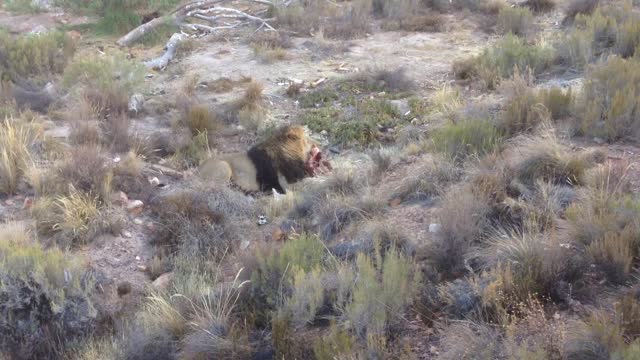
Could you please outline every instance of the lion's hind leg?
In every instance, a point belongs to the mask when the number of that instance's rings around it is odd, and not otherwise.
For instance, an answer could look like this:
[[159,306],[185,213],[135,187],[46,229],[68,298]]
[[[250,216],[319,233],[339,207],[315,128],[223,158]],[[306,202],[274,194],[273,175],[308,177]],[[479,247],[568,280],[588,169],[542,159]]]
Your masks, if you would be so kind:
[[215,185],[228,185],[232,177],[232,170],[228,162],[223,160],[215,159],[208,159],[200,165],[197,173],[200,179],[206,182],[211,182]]

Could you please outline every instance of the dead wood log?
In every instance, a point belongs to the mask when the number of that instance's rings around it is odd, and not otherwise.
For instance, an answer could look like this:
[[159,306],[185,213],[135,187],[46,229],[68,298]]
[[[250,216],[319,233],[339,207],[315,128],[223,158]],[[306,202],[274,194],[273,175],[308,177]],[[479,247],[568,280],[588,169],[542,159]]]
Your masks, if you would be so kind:
[[178,33],[174,33],[171,37],[167,44],[165,48],[166,49],[163,55],[155,59],[145,62],[144,65],[149,68],[158,70],[166,67],[169,63],[176,55],[178,46],[183,39],[185,35]]

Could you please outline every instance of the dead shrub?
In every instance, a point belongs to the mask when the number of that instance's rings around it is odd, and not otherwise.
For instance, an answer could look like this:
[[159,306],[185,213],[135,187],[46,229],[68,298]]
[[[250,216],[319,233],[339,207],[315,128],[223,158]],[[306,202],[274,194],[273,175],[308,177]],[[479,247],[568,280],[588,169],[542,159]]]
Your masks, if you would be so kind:
[[7,194],[11,194],[17,191],[19,182],[21,178],[27,170],[32,160],[32,147],[35,140],[40,136],[36,130],[28,124],[23,123],[19,120],[7,119],[0,123],[0,193]]
[[570,115],[574,105],[574,97],[571,88],[564,90],[554,86],[553,88],[540,90],[538,94],[540,101],[547,109],[550,113],[553,120],[557,120],[565,118]]
[[267,115],[267,111],[263,103],[263,85],[257,82],[253,81],[248,84],[243,97],[224,106],[220,114],[221,118],[228,124],[238,121],[244,127],[250,130],[255,131],[259,129],[263,126]]
[[101,131],[99,125],[97,121],[75,121],[71,130],[69,137],[70,142],[75,145],[88,145],[99,146],[102,142]]
[[441,346],[443,351],[438,358],[444,360],[479,359],[491,359],[499,357],[501,350],[500,335],[494,327],[480,323],[466,322],[451,324],[445,330],[441,342]]

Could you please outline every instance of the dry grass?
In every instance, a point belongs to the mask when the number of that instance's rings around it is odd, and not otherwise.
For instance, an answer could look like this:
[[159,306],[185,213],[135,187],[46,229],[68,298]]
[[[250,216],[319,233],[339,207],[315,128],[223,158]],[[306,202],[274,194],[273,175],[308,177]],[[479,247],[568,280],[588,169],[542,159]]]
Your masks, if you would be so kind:
[[445,192],[447,187],[459,180],[462,175],[462,171],[449,161],[440,159],[434,159],[434,160],[420,167],[413,176],[407,177],[395,192],[391,195],[391,199],[398,199],[402,201],[421,200],[429,200]]
[[503,7],[498,14],[498,20],[497,27],[500,32],[504,34],[511,33],[518,36],[525,37],[531,33],[533,24],[533,15],[528,8],[518,7]]
[[562,24],[571,23],[579,14],[586,15],[593,13],[596,8],[600,2],[600,0],[571,0],[565,10],[565,17]]
[[531,86],[533,77],[531,74],[522,76],[517,70],[513,75],[513,79],[505,81],[501,84],[501,92],[506,96],[506,103],[500,114],[500,121],[499,126],[502,132],[508,136],[512,136],[522,133],[531,132],[541,125],[547,123],[551,117],[549,111],[540,100],[537,92]]
[[548,12],[552,10],[556,7],[556,3],[555,0],[527,0],[524,5],[528,7],[528,8],[535,12]]
[[20,120],[6,119],[0,125],[0,193],[11,194],[17,191],[20,179],[28,168],[32,160],[31,155],[31,147],[39,136],[38,132],[34,128],[28,124],[22,123]]

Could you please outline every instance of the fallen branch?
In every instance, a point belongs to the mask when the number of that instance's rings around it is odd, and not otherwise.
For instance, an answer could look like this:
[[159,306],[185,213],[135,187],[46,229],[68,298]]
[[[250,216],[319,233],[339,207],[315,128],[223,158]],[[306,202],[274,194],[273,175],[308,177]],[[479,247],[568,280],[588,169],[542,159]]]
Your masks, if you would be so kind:
[[[270,30],[276,31],[266,20],[251,14],[233,8],[223,7],[217,5],[226,2],[231,2],[231,0],[203,0],[201,1],[196,1],[180,6],[166,16],[156,18],[132,30],[117,41],[117,45],[125,47],[130,46],[146,34],[151,32],[160,26],[166,24],[174,24],[180,26],[207,32],[212,32],[230,28],[226,25],[221,27],[214,23],[220,19],[245,19],[250,21],[259,23]],[[244,0],[262,5],[273,6],[273,2],[266,0]],[[187,19],[192,19],[203,20],[209,22],[211,26],[194,23],[189,23]],[[207,16],[203,15],[212,12],[219,13],[215,16]]]
[[177,48],[184,37],[184,35],[179,33],[174,33],[171,37],[166,46],[166,50],[164,54],[158,58],[145,62],[144,65],[149,68],[158,70],[166,67],[169,63],[175,56],[177,51]]

